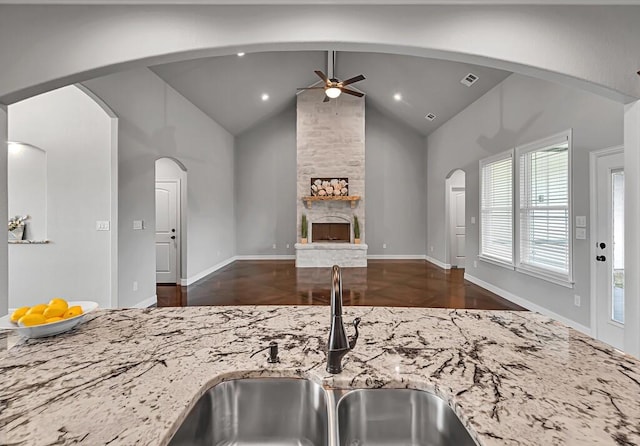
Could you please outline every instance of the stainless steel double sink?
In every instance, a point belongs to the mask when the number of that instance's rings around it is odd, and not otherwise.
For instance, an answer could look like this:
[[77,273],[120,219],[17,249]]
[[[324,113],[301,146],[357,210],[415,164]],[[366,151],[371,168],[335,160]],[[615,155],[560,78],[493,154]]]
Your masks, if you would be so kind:
[[291,446],[359,446],[379,445],[432,446],[476,446],[474,441],[448,404],[437,396],[423,391],[402,389],[327,390],[309,380],[297,379],[266,378],[262,379],[241,379],[220,383],[204,394],[190,412],[170,442],[169,446],[235,446],[248,445]]

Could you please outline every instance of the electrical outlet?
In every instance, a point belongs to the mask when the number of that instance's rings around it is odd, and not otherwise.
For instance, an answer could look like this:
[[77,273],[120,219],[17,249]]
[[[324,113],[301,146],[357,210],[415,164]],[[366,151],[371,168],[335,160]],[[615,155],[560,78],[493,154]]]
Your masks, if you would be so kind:
[[582,306],[581,305],[581,297],[578,295],[574,295],[574,305],[578,307]]
[[109,231],[110,229],[110,222],[108,221],[96,221],[96,230],[99,231]]
[[143,230],[144,228],[144,221],[142,220],[134,220],[133,223],[133,230]]
[[134,281],[132,286],[132,290],[135,291],[139,290],[138,289],[138,282],[136,281]]
[[276,249],[276,245],[275,242],[272,246],[272,249]]
[[387,248],[387,244],[385,243],[384,242],[382,246],[384,250],[385,249]]
[[434,251],[434,247],[432,246],[430,246],[430,252],[433,252]]
[[218,249],[217,253],[217,257],[220,257],[221,253]]
[[286,248],[289,249],[290,248],[290,244],[286,244]]
[[473,263],[473,267],[476,268],[477,268],[478,264],[477,260],[474,260]]

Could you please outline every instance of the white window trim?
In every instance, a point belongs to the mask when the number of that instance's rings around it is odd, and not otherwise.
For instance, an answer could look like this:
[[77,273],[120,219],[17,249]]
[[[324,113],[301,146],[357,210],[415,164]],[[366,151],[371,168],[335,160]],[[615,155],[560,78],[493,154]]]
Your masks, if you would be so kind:
[[[573,150],[572,147],[572,128],[557,134],[520,146],[516,147],[514,160],[513,164],[514,168],[514,173],[513,177],[514,181],[514,209],[513,216],[515,228],[514,233],[514,254],[513,254],[515,270],[522,273],[569,288],[574,288],[573,261],[573,190],[572,165]],[[559,143],[568,141],[568,181],[569,213],[568,236],[569,262],[568,275],[560,274],[555,274],[551,271],[544,269],[539,269],[529,265],[524,265],[520,264],[520,173],[519,165],[520,161],[520,156],[537,149]]]
[[[515,153],[513,148],[480,160],[479,163],[479,180],[480,182],[478,190],[479,198],[479,235],[478,239],[479,247],[478,253],[479,251],[478,259],[485,262],[511,270],[515,270],[515,256],[514,246],[515,242],[515,226],[513,225],[515,212],[515,204],[513,195],[515,192],[515,186],[513,170],[515,167]],[[482,187],[482,169],[484,165],[498,161],[509,158],[512,160],[512,243],[512,262],[510,263],[503,260],[482,254],[483,250],[482,245]]]

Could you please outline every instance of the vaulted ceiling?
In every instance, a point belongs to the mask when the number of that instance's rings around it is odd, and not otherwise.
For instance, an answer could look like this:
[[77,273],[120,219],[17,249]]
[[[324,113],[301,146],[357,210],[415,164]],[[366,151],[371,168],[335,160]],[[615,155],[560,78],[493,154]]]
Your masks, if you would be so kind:
[[[319,80],[313,70],[327,70],[327,53],[320,51],[302,52],[270,52],[199,59],[155,66],[150,68],[176,90],[234,135],[238,135],[263,120],[278,113],[295,102],[296,88],[310,86]],[[480,97],[508,76],[509,72],[470,64],[417,57],[375,53],[341,52],[336,54],[335,77],[345,79],[362,73],[367,79],[354,85],[366,95],[366,102],[389,116],[404,122],[421,134],[427,135]],[[480,79],[469,88],[460,82],[470,72]],[[424,118],[429,112],[437,116],[432,122]],[[268,99],[263,100],[263,95],[268,95]]]

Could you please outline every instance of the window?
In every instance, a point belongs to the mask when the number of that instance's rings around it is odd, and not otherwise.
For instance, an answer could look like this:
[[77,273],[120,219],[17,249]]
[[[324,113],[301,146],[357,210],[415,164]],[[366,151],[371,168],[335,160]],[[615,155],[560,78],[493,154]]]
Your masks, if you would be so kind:
[[517,269],[565,282],[571,282],[571,278],[570,179],[569,133],[564,134],[515,149],[518,156],[518,196],[519,220],[517,226],[519,243]]
[[[561,134],[520,147],[508,152],[480,161],[480,243],[479,258],[557,283],[572,287],[571,179],[571,130]],[[514,206],[518,215],[513,212]]]
[[513,265],[513,155],[511,151],[485,160],[480,161],[480,258],[508,265]]

